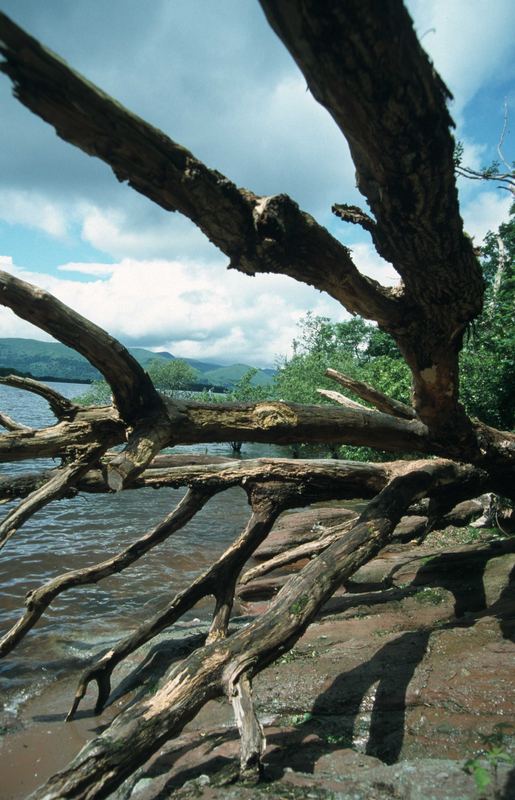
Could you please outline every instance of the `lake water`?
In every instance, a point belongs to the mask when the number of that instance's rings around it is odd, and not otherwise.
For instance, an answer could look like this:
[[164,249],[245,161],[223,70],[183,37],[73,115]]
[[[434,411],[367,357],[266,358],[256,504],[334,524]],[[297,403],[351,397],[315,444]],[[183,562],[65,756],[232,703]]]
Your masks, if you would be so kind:
[[[124,636],[169,601],[170,597],[183,588],[234,539],[248,519],[249,511],[245,493],[240,489],[231,489],[214,497],[190,523],[129,568],[94,585],[70,590],[57,597],[42,618],[15,650],[0,662],[0,689],[6,715],[17,715],[20,706],[47,681],[54,680],[74,662],[100,651],[109,643]],[[27,592],[65,571],[100,561],[126,547],[171,511],[186,491],[165,488],[160,490],[142,489],[106,495],[83,495],[55,502],[41,510],[22,526],[0,552],[0,635],[6,632],[24,611],[23,601]],[[36,427],[43,427],[55,421],[46,401],[28,392],[0,386],[0,409],[18,421]],[[51,459],[0,465],[2,473],[19,473],[56,466]],[[241,455],[246,458],[289,454],[288,449],[269,446],[245,444]],[[53,387],[68,397],[75,397],[86,391],[84,385],[54,383]],[[209,444],[209,453],[234,457],[228,444]],[[189,617],[207,618],[211,604],[207,601],[190,613]],[[174,452],[206,452],[206,445],[176,448]],[[3,516],[17,503],[3,505]]]

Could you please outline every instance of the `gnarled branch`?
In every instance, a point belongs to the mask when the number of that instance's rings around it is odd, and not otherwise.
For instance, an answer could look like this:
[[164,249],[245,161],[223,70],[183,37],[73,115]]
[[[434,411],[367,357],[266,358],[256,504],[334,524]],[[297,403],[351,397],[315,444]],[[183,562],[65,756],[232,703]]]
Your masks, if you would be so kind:
[[158,750],[173,733],[180,731],[208,700],[226,693],[230,695],[242,676],[250,679],[294,644],[304,631],[320,607],[331,595],[337,586],[379,551],[388,541],[404,510],[414,501],[448,484],[463,481],[469,484],[474,475],[469,468],[446,462],[434,460],[411,464],[409,469],[397,475],[367,508],[347,536],[335,542],[286,584],[266,612],[228,639],[212,643],[196,651],[168,672],[164,684],[153,696],[133,705],[118,716],[106,732],[89,743],[66,769],[56,775],[33,795],[35,799],[56,800],[63,797],[93,800],[107,795],[119,785],[126,776]]
[[[115,403],[125,421],[131,423],[153,410],[161,407],[161,401],[149,377],[124,346],[104,331],[45,291],[0,270],[0,303],[12,309],[18,316],[29,321],[83,355],[102,373],[112,390]],[[38,392],[50,400],[52,393],[39,388]],[[36,391],[36,386],[31,382],[20,387]],[[53,403],[58,403],[54,394]]]
[[79,407],[70,400],[54,389],[36,380],[29,378],[13,375],[0,377],[0,383],[11,387],[28,391],[36,394],[44,398],[48,403],[52,411],[58,420],[69,418]]
[[132,187],[169,211],[179,211],[193,221],[220,250],[230,257],[230,266],[249,274],[260,272],[282,273],[325,290],[338,299],[352,312],[384,321],[398,315],[398,303],[391,291],[359,273],[352,261],[349,251],[287,196],[260,197],[249,191],[238,188],[222,174],[207,167],[186,149],[127,110],[72,70],[60,59],[42,46],[5,16],[0,13],[0,52],[5,60],[0,67],[12,80],[16,97],[35,113],[54,126],[63,139],[109,163],[119,180],[127,180]]

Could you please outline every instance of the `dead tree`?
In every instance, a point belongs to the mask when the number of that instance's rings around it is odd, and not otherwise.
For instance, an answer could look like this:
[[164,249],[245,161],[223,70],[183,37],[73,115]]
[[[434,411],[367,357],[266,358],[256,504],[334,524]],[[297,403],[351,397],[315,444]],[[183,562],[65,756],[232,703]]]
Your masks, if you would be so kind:
[[[396,288],[387,288],[359,273],[348,250],[286,195],[263,197],[236,186],[184,148],[110,99],[3,15],[0,19],[1,70],[13,81],[15,97],[54,127],[60,137],[110,165],[116,177],[164,208],[187,215],[229,259],[229,266],[251,275],[260,272],[282,273],[326,291],[352,312],[372,320],[394,337],[414,378],[411,408],[354,381],[352,391],[374,406],[373,410],[334,392],[335,408],[276,402],[212,405],[162,397],[146,374],[120,343],[43,291],[2,272],[0,302],[84,355],[102,373],[112,390],[113,406],[79,408],[38,383],[9,378],[3,380],[46,396],[57,418],[56,425],[34,431],[2,415],[1,455],[5,461],[47,456],[61,457],[62,466],[46,474],[29,474],[0,483],[1,497],[20,497],[20,504],[0,525],[3,545],[35,510],[59,497],[82,491],[115,491],[142,486],[188,486],[187,496],[165,520],[110,560],[59,576],[27,596],[25,613],[0,642],[4,656],[29,631],[54,598],[68,587],[92,583],[131,564],[189,520],[216,492],[238,484],[246,490],[252,514],[244,531],[223,556],[157,615],[99,659],[81,678],[69,717],[73,715],[90,681],[98,683],[98,711],[109,697],[112,670],[121,659],[172,623],[201,597],[213,594],[217,603],[206,644],[170,670],[158,693],[121,712],[110,727],[81,751],[68,768],[53,777],[35,798],[104,798],[196,714],[208,699],[225,694],[233,705],[241,737],[241,774],[258,777],[264,736],[252,706],[251,678],[294,644],[338,585],[388,543],[401,517],[414,502],[429,499],[428,529],[457,503],[486,491],[515,496],[515,436],[468,418],[459,401],[458,357],[466,327],[482,310],[483,278],[469,239],[463,233],[454,178],[452,122],[446,107],[448,92],[418,42],[401,0],[320,5],[312,0],[260,0],[269,22],[301,68],[313,96],[327,109],[349,142],[360,188],[370,212],[341,203],[334,205],[335,214],[368,230],[379,254],[392,263],[402,279]],[[264,614],[232,636],[227,633],[235,587],[242,568],[284,509],[321,499],[370,497],[369,505],[357,520],[334,529],[311,562],[285,585]],[[264,459],[213,465],[173,466],[173,459],[158,455],[165,446],[216,441],[351,443],[426,456],[420,460],[374,464]],[[349,387],[346,376],[334,375],[341,385]],[[123,443],[123,451],[113,455],[111,446]]]

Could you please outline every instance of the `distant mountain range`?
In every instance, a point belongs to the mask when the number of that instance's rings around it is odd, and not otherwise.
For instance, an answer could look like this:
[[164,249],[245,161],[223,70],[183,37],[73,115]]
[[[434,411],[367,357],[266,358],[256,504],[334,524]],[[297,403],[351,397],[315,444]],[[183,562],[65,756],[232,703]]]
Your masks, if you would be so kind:
[[[39,379],[87,382],[101,378],[100,373],[82,356],[72,349],[58,343],[19,338],[0,338],[0,374],[6,374],[10,371],[29,375]],[[207,386],[224,386],[229,388],[239,381],[251,367],[245,364],[234,364],[227,366],[188,358],[184,360],[198,372],[198,383]],[[128,348],[130,352],[139,363],[145,367],[149,361],[157,359],[172,360],[177,358],[167,351],[154,352],[141,348]],[[255,385],[267,385],[272,382],[274,369],[259,369],[252,381]]]

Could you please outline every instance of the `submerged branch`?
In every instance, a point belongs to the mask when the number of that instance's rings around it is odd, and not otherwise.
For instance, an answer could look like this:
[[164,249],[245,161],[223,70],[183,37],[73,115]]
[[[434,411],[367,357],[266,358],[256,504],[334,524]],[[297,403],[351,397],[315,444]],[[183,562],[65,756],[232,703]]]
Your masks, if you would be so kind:
[[12,80],[16,97],[32,111],[52,125],[63,139],[108,163],[119,180],[128,181],[130,186],[167,210],[180,212],[192,220],[215,245],[230,258],[230,266],[247,274],[264,272],[281,273],[324,290],[339,300],[352,312],[383,321],[400,318],[399,304],[393,293],[359,272],[353,262],[349,250],[285,195],[262,197],[238,187],[219,172],[209,168],[185,148],[129,111],[74,71],[64,62],[17,26],[5,14],[0,14],[0,53],[5,59],[0,68]]
[[0,640],[0,657],[4,656],[16,646],[36,623],[54,599],[68,589],[97,582],[102,579],[125,569],[186,524],[203,506],[212,495],[213,491],[190,490],[180,502],[174,511],[154,528],[128,547],[114,556],[92,566],[63,573],[27,595],[25,602],[27,611]]

